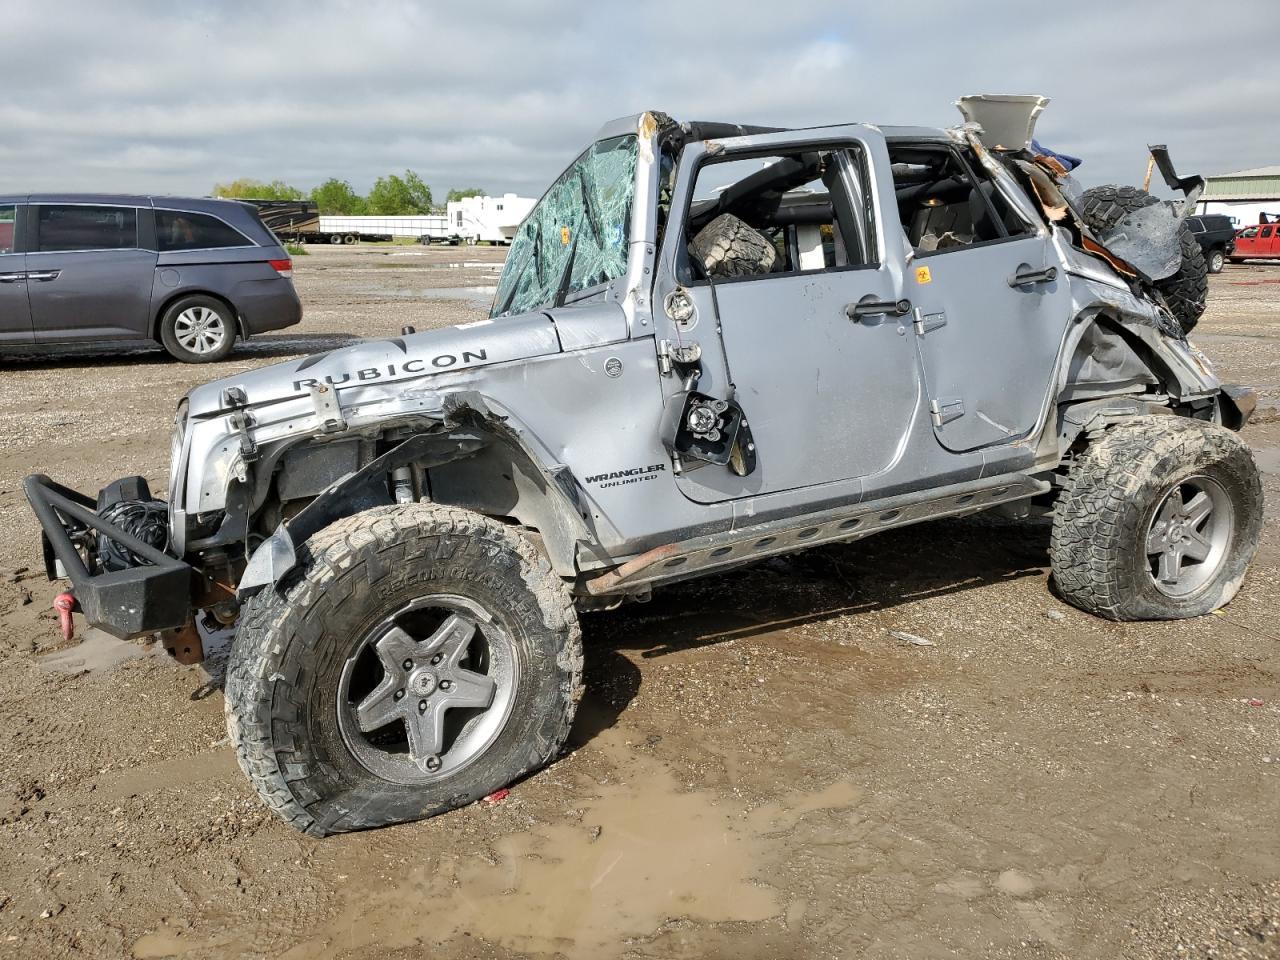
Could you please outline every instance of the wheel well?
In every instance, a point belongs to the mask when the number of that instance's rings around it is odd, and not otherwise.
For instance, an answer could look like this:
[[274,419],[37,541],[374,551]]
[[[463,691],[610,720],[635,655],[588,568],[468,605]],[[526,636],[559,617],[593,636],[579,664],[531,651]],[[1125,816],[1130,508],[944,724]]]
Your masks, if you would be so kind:
[[160,341],[160,324],[165,314],[172,305],[183,298],[191,296],[204,296],[218,301],[226,306],[230,311],[236,322],[237,334],[241,340],[246,339],[243,320],[233,304],[224,296],[209,290],[199,289],[190,289],[175,293],[166,298],[154,312],[151,324],[151,339]]
[[1120,393],[1131,393],[1134,385],[1144,382],[1154,385],[1168,378],[1169,372],[1141,339],[1127,331],[1122,323],[1106,313],[1099,313],[1088,320],[1071,346],[1069,358],[1059,388],[1059,402],[1094,398]]

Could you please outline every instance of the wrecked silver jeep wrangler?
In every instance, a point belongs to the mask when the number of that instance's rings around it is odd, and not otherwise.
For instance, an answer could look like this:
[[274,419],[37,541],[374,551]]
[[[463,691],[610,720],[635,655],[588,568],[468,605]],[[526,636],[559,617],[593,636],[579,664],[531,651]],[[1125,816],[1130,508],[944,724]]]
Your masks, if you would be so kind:
[[1238,590],[1259,539],[1262,493],[1253,457],[1235,433],[1253,410],[1249,391],[1224,387],[1183,333],[1204,305],[1179,232],[1201,181],[1177,178],[1163,150],[1156,157],[1186,201],[1158,203],[1132,191],[1096,215],[1059,160],[1031,146],[1039,98],[966,98],[967,124],[951,130],[846,125],[796,130],[679,122],[655,112],[612,122],[549,188],[514,238],[489,320],[354,346],[249,372],[193,389],[178,406],[167,504],[152,497],[140,477],[114,482],[91,499],[37,474],[25,486],[43,527],[49,575],[67,574],[86,620],[124,637],[159,631],[177,657],[196,660],[208,626],[236,626],[225,682],[228,726],[241,765],[265,801],[285,820],[317,836],[424,817],[476,800],[552,759],[567,737],[583,682],[578,612],[648,597],[655,586],[934,518],[988,510],[1052,510],[1052,573],[1062,597],[1108,619],[1191,618],[1226,604]]

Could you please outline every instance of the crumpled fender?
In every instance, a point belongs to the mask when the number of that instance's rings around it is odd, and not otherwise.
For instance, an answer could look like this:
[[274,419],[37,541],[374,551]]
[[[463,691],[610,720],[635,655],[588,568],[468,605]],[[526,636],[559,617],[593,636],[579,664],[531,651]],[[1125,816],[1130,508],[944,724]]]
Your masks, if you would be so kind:
[[252,554],[236,588],[241,601],[264,586],[276,584],[298,565],[297,546],[337,520],[380,506],[394,503],[384,478],[401,465],[416,464],[429,470],[469,457],[496,443],[518,452],[543,480],[540,492],[548,502],[535,511],[543,522],[539,529],[554,568],[564,576],[574,571],[574,547],[577,542],[598,543],[598,539],[584,519],[582,505],[586,495],[566,468],[553,462],[553,458],[532,433],[476,391],[461,391],[444,396],[445,417],[437,430],[416,434],[325,490],[297,514],[280,525]]

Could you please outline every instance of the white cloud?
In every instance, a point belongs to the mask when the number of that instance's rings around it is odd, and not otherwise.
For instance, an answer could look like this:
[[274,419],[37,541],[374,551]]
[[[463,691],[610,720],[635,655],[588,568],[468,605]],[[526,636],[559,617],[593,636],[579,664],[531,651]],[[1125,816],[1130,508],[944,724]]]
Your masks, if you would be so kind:
[[1040,92],[1055,98],[1039,125],[1045,142],[1085,157],[1084,178],[1094,182],[1141,177],[1147,142],[1169,142],[1180,169],[1212,172],[1280,162],[1269,40],[1280,34],[1280,5],[1267,0],[1239,0],[1231,18],[1207,16],[1202,2],[1169,0],[1159,8],[1087,0],[1063,7],[926,0],[892,5],[800,0],[730,3],[490,0],[466,5],[383,0],[363,2],[86,3],[8,0],[5,55],[6,95],[0,108],[0,190],[71,189],[206,193],[215,181],[242,176],[280,178],[305,188],[332,174],[363,188],[387,171],[415,168],[439,191],[462,184],[537,194],[605,119],[654,107],[682,118],[802,125],[853,121],[944,126],[958,120],[951,100],[971,92]]

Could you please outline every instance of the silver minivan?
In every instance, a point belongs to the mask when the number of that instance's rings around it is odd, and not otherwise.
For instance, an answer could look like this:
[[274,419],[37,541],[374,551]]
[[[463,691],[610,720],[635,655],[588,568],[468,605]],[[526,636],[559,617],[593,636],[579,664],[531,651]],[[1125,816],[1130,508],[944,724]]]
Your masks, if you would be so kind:
[[193,198],[76,194],[36,194],[23,196],[0,195],[0,354],[24,354],[157,342],[179,361],[197,363],[226,358],[238,339],[300,323],[302,310],[292,279],[292,260],[252,205],[235,201]]

